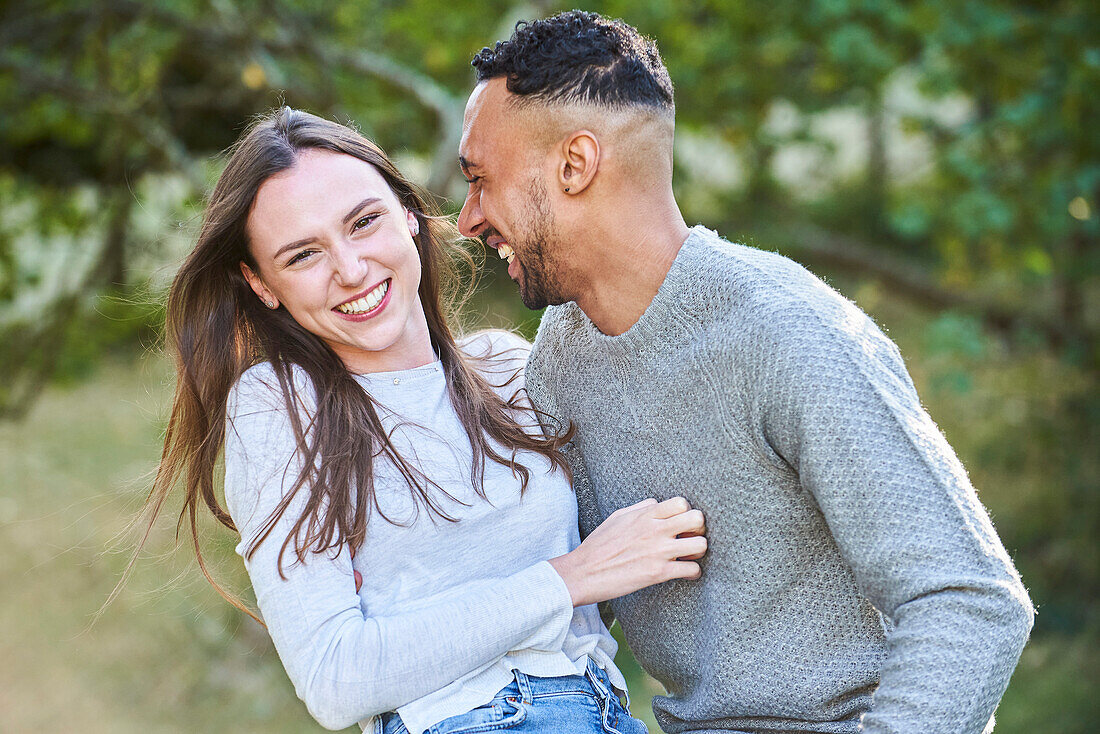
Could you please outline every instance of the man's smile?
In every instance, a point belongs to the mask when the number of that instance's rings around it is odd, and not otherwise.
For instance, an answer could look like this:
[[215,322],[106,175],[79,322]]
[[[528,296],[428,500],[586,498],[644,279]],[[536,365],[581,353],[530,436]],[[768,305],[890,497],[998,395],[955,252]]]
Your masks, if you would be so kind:
[[515,253],[513,249],[502,236],[495,232],[485,237],[485,242],[487,246],[496,249],[498,254],[501,259],[506,259],[510,265],[513,261],[515,257]]
[[519,264],[517,260],[515,251],[499,233],[494,230],[489,234],[484,236],[484,241],[487,247],[495,249],[500,258],[507,261],[508,265],[508,274],[511,279],[518,282],[519,270]]

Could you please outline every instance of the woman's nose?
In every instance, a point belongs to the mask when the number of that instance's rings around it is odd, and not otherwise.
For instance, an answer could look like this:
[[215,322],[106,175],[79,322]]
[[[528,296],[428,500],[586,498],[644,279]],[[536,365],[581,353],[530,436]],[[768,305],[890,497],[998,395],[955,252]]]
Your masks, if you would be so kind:
[[366,278],[368,271],[368,264],[363,253],[356,248],[346,244],[342,244],[332,250],[334,274],[337,283],[344,287],[353,287],[362,283]]

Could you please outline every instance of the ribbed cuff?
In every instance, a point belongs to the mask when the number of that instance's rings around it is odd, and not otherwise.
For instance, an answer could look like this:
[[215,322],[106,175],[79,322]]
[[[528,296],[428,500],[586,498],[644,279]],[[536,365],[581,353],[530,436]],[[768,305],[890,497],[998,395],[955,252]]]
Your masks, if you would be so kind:
[[512,576],[511,581],[518,584],[520,603],[525,603],[529,600],[532,607],[548,610],[547,617],[531,636],[521,642],[515,649],[529,648],[535,650],[560,651],[566,635],[570,627],[573,615],[572,599],[565,582],[548,561],[542,561]]

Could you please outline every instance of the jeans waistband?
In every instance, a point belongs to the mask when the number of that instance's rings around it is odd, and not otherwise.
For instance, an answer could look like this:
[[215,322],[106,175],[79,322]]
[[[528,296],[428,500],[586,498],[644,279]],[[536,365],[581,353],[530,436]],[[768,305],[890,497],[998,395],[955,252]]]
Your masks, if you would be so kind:
[[540,677],[530,676],[518,669],[513,671],[516,680],[501,693],[505,693],[514,686],[523,701],[530,702],[537,696],[568,692],[589,692],[593,690],[602,698],[610,696],[618,697],[618,693],[614,687],[605,671],[589,658],[584,675],[576,675],[552,677]]
[[[563,693],[582,693],[590,695],[594,692],[599,700],[601,709],[606,709],[608,700],[612,698],[618,699],[620,694],[611,683],[605,671],[589,659],[584,674],[553,677],[541,677],[531,676],[517,669],[513,669],[514,680],[498,692],[494,699],[500,700],[515,697],[527,704],[533,703],[536,698],[541,698]],[[393,719],[400,721],[396,712],[391,711],[377,716],[374,734],[381,734],[388,731]],[[404,725],[397,727],[401,731],[405,731]],[[629,698],[625,706],[629,708]]]

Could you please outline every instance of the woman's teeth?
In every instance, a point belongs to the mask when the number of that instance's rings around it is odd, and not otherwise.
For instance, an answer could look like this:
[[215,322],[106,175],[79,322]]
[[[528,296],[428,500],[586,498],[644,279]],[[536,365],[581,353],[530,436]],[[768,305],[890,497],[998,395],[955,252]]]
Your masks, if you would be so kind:
[[390,280],[388,279],[381,284],[365,296],[359,299],[341,305],[336,307],[337,310],[343,313],[351,315],[359,315],[370,311],[377,307],[382,300],[388,290]]
[[515,256],[514,250],[508,245],[502,243],[497,248],[498,255],[502,259],[506,259],[510,265],[511,264]]

